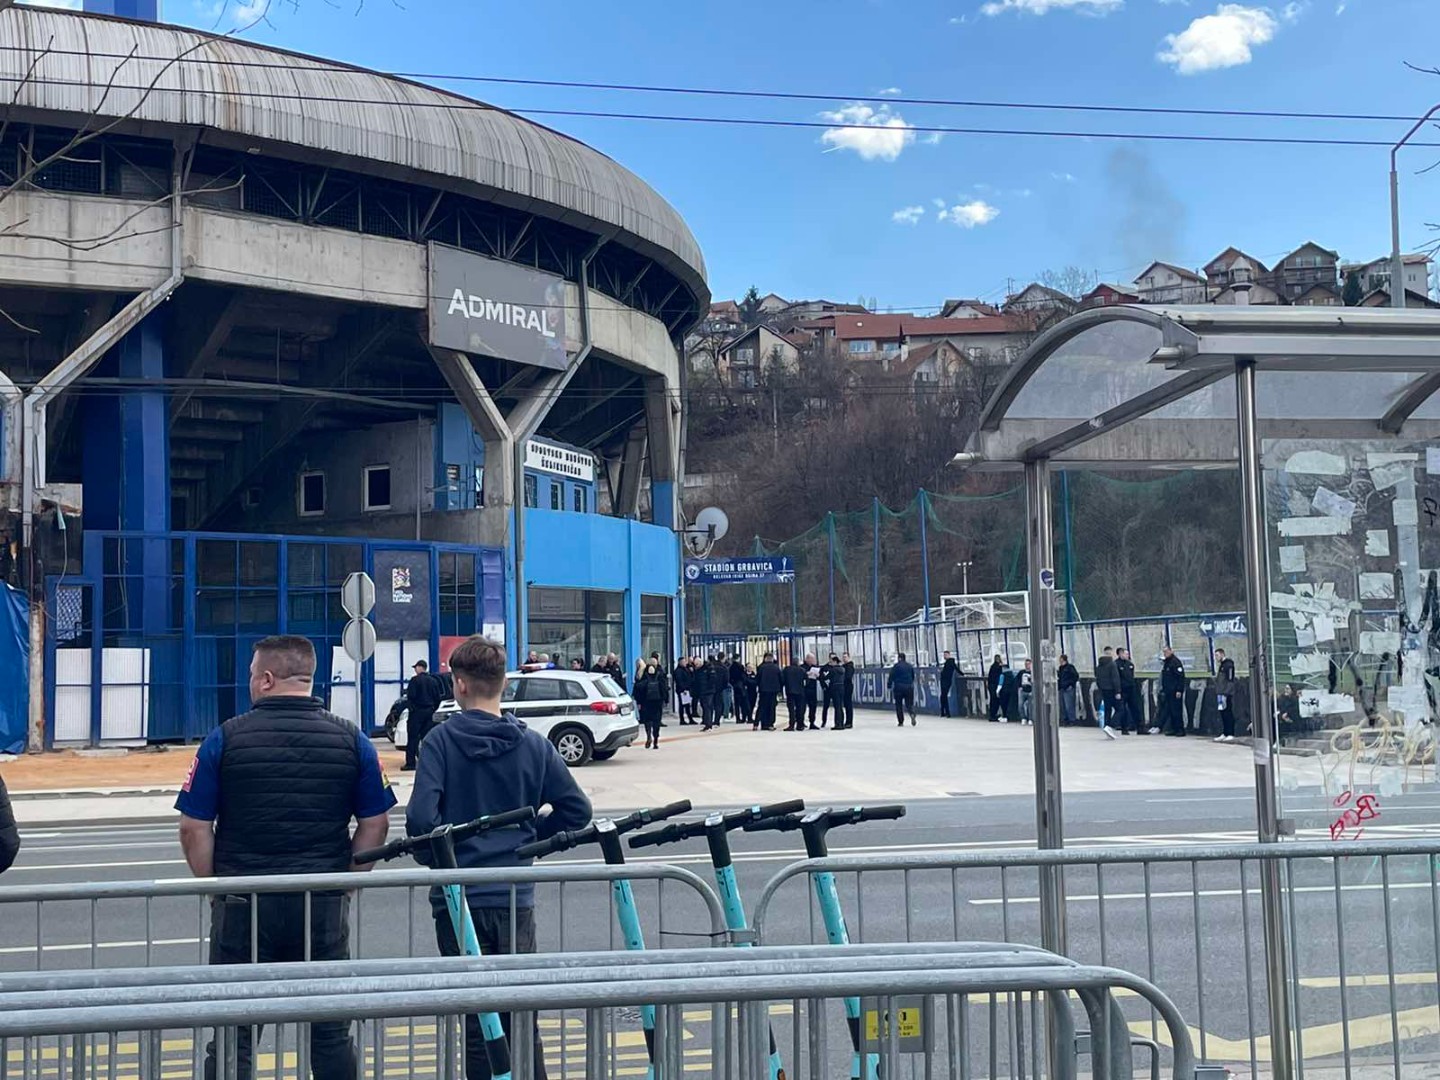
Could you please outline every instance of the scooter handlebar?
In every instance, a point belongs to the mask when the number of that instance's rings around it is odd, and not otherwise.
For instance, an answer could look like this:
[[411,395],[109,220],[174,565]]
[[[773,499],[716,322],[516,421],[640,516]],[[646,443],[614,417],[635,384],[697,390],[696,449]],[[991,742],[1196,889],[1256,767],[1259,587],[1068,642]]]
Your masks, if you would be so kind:
[[[599,831],[595,822],[580,830],[560,832],[546,840],[536,841],[522,846],[514,853],[520,858],[539,858],[599,840]],[[689,800],[681,800],[658,808],[643,808],[613,822],[616,834],[624,834],[647,825],[687,812],[692,808]]]
[[531,820],[536,816],[533,807],[524,807],[498,814],[483,816],[461,825],[443,826],[427,834],[413,837],[402,837],[374,849],[367,849],[352,855],[352,863],[359,865],[391,860],[431,844],[437,835],[448,830],[452,841],[458,842],[485,831],[520,824]]
[[638,849],[650,846],[656,846],[681,841],[696,833],[690,830],[694,825],[703,830],[703,822],[689,825],[672,824],[654,831],[633,836],[627,842],[632,849]]
[[743,827],[745,824],[771,818],[776,818],[803,811],[805,807],[804,800],[797,799],[773,804],[750,807],[732,812],[723,816],[728,828]]
[[[792,814],[804,809],[804,801],[796,799],[770,805],[759,805],[728,812],[718,816],[721,829],[728,831],[744,828],[747,824]],[[714,814],[704,819],[680,824],[673,824],[652,832],[633,837],[629,841],[630,846],[636,849],[649,846],[657,846],[680,841],[703,834],[711,827],[709,823],[714,820]]]
[[892,820],[904,817],[907,811],[905,805],[895,804],[860,808],[859,820],[863,821],[878,820]]
[[794,831],[800,827],[800,816],[796,814],[787,814],[781,816],[768,818],[747,822],[743,826],[743,831],[748,832],[771,831]]

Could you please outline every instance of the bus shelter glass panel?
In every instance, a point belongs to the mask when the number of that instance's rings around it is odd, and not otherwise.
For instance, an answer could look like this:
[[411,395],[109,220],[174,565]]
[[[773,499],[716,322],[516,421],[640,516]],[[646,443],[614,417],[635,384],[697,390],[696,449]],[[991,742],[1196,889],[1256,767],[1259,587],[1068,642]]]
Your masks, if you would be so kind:
[[1440,447],[1404,439],[1266,440],[1263,450],[1272,669],[1280,745],[1313,752],[1314,756],[1278,756],[1282,811],[1302,829],[1315,828],[1337,840],[1373,834],[1387,804],[1399,810],[1408,799],[1436,791],[1433,721],[1440,678],[1440,600],[1436,587],[1440,554]]

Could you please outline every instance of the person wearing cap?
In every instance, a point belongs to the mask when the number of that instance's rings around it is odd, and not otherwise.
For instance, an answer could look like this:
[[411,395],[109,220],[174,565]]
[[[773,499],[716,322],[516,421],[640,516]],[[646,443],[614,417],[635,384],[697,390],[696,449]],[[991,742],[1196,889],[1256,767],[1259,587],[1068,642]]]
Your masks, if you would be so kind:
[[433,726],[435,711],[444,699],[443,685],[438,678],[428,673],[428,662],[419,659],[413,666],[413,675],[407,687],[406,694],[408,713],[405,761],[401,771],[411,771],[415,769],[420,745]]

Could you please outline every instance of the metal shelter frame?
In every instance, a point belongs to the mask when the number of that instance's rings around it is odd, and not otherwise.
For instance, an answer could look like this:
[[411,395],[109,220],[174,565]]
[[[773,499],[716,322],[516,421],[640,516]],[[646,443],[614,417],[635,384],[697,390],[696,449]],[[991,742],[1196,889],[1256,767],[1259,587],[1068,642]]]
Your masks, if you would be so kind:
[[[1042,662],[1033,718],[1038,843],[1041,848],[1063,848],[1064,836],[1054,664],[1056,648],[1052,606],[1045,601],[1054,584],[1050,469],[1238,468],[1242,479],[1240,514],[1250,651],[1250,712],[1255,734],[1255,780],[1258,840],[1275,844],[1284,830],[1278,806],[1266,527],[1261,449],[1263,439],[1384,439],[1404,432],[1408,439],[1440,438],[1440,403],[1431,398],[1440,387],[1440,311],[1247,306],[1243,292],[1239,306],[1151,307],[1120,305],[1078,312],[1040,336],[1010,371],[982,414],[979,430],[957,462],[974,468],[1024,470],[1027,501],[1027,552],[1031,599],[1030,653]],[[1261,873],[1269,1017],[1275,1076],[1294,1076],[1295,1056],[1281,863],[1272,859]],[[1040,883],[1042,939],[1047,950],[1065,952],[1065,899],[1060,876],[1042,876]],[[1404,582],[1406,596],[1419,594],[1418,568]]]

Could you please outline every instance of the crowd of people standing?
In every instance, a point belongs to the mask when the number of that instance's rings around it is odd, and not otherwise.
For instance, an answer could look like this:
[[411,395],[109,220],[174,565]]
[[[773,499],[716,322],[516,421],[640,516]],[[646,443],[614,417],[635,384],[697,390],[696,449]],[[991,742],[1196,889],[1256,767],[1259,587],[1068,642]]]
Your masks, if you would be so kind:
[[788,721],[783,731],[815,730],[831,726],[833,712],[833,731],[853,728],[856,668],[849,654],[831,654],[823,666],[812,653],[800,658],[791,656],[782,668],[773,653],[766,652],[758,666],[727,654],[682,658],[671,675],[681,725],[700,725],[706,731],[729,719],[741,724],[750,724],[753,730],[777,730],[779,705],[783,697]]

